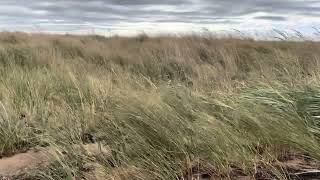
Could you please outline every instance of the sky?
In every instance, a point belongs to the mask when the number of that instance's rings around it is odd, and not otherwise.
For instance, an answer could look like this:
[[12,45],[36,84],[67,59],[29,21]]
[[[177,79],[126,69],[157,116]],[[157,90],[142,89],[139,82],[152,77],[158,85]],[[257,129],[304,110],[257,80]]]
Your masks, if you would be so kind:
[[112,34],[128,35],[144,32],[154,34],[161,33],[168,34],[210,31],[215,32],[231,32],[254,33],[268,32],[274,29],[284,30],[288,31],[297,30],[305,34],[315,34],[314,28],[320,28],[320,0],[0,0],[0,30],[5,31],[51,32],[56,33],[95,33],[107,35]]

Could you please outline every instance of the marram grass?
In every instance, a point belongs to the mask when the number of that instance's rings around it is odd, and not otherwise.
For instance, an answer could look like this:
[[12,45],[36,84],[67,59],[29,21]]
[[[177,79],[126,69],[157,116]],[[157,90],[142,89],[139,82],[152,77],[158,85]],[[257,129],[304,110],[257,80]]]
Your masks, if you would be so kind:
[[[85,177],[87,164],[94,164],[105,179],[191,179],[196,174],[204,173],[216,178],[234,178],[230,172],[234,167],[241,169],[243,174],[253,178],[257,176],[257,168],[262,167],[279,179],[288,178],[284,169],[277,167],[276,163],[281,156],[292,151],[320,161],[320,109],[319,72],[320,44],[315,42],[257,42],[249,40],[190,37],[136,38],[107,38],[96,36],[65,36],[14,34],[2,33],[0,37],[0,156],[9,156],[38,146],[55,148],[57,161],[40,172],[30,172],[30,177],[41,179],[63,179],[77,177]],[[96,143],[109,150],[111,154],[92,157],[74,147],[74,145]]]

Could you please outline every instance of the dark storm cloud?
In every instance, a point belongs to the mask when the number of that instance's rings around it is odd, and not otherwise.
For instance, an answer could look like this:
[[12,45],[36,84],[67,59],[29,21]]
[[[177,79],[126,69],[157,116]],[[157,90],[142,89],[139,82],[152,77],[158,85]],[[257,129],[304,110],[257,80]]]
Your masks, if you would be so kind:
[[232,25],[246,23],[250,18],[256,21],[260,21],[281,22],[285,23],[294,16],[299,16],[305,18],[319,16],[320,8],[320,4],[315,0],[218,0],[0,0],[0,27],[11,27],[27,25],[38,25],[45,29],[52,28],[63,29],[63,27],[74,26],[80,27],[84,26],[93,27],[115,28],[118,26],[123,28],[123,24],[146,23],[180,23],[200,25],[217,24]]

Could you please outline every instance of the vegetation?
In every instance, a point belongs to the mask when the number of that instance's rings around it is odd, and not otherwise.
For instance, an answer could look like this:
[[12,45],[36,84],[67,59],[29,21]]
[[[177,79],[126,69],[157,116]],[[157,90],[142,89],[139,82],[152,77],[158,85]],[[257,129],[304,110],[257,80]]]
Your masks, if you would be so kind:
[[[146,36],[133,38],[116,37],[57,35],[10,33],[0,33],[0,156],[5,157],[37,147],[53,147],[56,160],[53,164],[38,172],[29,172],[28,176],[32,179],[60,179],[85,178],[92,168],[87,166],[93,164],[100,177],[108,179],[191,179],[199,176],[215,178],[237,179],[238,177],[290,179],[291,170],[280,164],[283,160],[302,156],[312,161],[320,161],[320,43],[308,41],[300,42],[281,41],[267,42],[244,39],[187,36],[183,37],[163,37],[151,38]],[[91,156],[74,146],[98,142],[100,147],[108,149],[109,153],[102,153],[98,156]]]

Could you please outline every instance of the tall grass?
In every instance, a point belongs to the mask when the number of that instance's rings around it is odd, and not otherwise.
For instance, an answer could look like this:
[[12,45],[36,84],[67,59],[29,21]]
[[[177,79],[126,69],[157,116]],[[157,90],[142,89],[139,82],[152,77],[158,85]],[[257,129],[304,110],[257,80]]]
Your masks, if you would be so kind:
[[[281,155],[292,151],[319,160],[320,114],[319,67],[320,47],[318,42],[268,42],[234,39],[224,39],[193,37],[130,38],[90,36],[71,36],[16,34],[1,33],[0,38],[0,156],[7,156],[37,146],[50,146],[56,148],[57,162],[43,172],[34,173],[33,176],[42,179],[62,179],[76,177],[86,177],[88,174],[87,163],[99,168],[99,175],[106,179],[190,179],[197,176],[206,175],[218,178],[235,178],[232,172],[235,167],[241,170],[244,175],[258,178],[262,174],[256,169],[263,168],[271,176],[283,179],[288,178],[284,170],[276,165]],[[108,149],[111,153],[93,157],[73,146],[96,142],[102,147]]]

